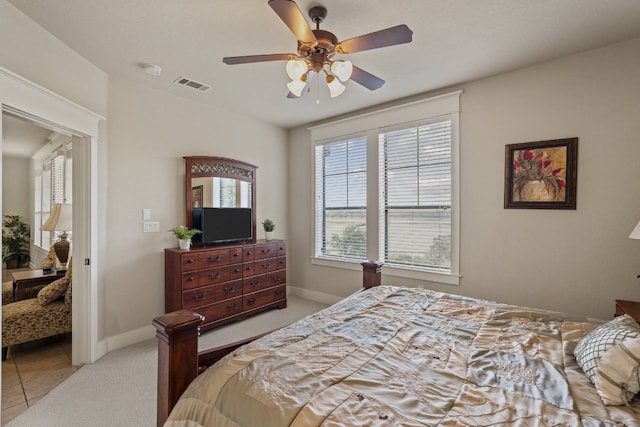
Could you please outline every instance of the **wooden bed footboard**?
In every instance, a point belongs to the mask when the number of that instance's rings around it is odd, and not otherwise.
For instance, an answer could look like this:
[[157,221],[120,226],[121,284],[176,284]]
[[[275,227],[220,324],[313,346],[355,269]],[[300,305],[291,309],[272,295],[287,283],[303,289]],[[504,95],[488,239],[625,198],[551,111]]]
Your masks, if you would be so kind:
[[[267,334],[255,336],[198,353],[198,341],[199,329],[204,317],[187,309],[161,315],[155,318],[152,323],[156,329],[158,344],[157,425],[162,426],[167,419],[172,409],[189,384],[202,371],[239,347]],[[362,263],[363,269],[363,288],[367,289],[381,284],[381,268],[384,263],[377,261],[366,261]]]

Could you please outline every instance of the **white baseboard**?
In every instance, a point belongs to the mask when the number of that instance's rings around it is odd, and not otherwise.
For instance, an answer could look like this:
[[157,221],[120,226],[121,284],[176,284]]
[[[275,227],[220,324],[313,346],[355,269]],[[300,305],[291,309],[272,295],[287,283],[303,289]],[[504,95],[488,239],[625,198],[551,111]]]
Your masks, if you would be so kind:
[[107,338],[107,351],[110,352],[152,338],[155,336],[155,328],[151,325],[150,325]]
[[339,297],[334,295],[323,293],[302,288],[287,285],[288,294],[309,300],[329,305],[335,304],[337,302],[343,299],[343,297]]

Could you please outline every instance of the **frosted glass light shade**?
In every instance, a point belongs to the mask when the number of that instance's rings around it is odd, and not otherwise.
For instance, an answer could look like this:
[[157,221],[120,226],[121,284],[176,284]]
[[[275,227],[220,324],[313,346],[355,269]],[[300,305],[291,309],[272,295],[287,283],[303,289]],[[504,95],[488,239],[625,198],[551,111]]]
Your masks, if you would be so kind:
[[344,82],[348,80],[351,76],[353,69],[353,64],[349,61],[335,61],[331,66],[331,71],[340,81]]
[[288,76],[293,80],[300,80],[302,76],[307,72],[308,68],[307,63],[303,60],[289,60],[286,65],[286,71]]
[[629,236],[629,238],[634,239],[640,239],[640,221],[633,230]]
[[287,87],[291,93],[297,97],[300,97],[304,88],[306,84],[305,82],[297,79],[293,80],[287,84]]
[[330,96],[332,97],[336,97],[343,93],[346,88],[345,87],[341,82],[332,75],[328,75],[326,80],[330,92]]

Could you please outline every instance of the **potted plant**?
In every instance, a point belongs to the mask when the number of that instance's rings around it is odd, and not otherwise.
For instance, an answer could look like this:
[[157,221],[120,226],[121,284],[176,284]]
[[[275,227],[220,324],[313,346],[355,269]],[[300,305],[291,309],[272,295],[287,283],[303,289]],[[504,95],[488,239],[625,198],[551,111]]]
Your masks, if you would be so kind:
[[265,231],[266,239],[268,241],[272,239],[272,235],[275,228],[275,223],[270,219],[265,219],[262,223],[263,227]]
[[24,222],[19,215],[9,214],[3,216],[2,248],[3,262],[6,262],[7,269],[21,267],[30,261],[30,247],[29,243],[30,233],[29,225]]
[[186,249],[186,250],[190,249],[191,241],[192,237],[197,234],[201,233],[201,231],[197,229],[189,229],[184,225],[180,225],[173,228],[169,231],[173,232],[176,237],[177,237],[179,241],[180,249]]

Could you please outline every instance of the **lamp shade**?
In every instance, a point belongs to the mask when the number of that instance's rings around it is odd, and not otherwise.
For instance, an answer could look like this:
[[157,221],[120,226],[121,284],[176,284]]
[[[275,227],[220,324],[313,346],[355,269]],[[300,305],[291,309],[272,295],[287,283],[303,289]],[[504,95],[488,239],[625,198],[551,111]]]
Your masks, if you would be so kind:
[[349,61],[343,61],[339,60],[334,62],[331,66],[331,71],[340,81],[344,82],[348,80],[351,76],[353,69],[353,64]]
[[332,75],[328,75],[326,80],[330,92],[330,96],[332,97],[336,97],[343,93],[346,88],[345,87],[341,82]]
[[301,60],[289,60],[286,65],[286,71],[289,77],[293,80],[300,80],[302,75],[306,73],[308,69],[308,65],[305,61],[300,59]]
[[640,239],[640,221],[633,230],[629,236],[629,238],[634,239]]
[[45,223],[41,226],[41,230],[46,231],[72,231],[72,205],[66,204],[54,204],[49,217]]
[[306,84],[304,81],[298,80],[293,80],[287,84],[287,87],[291,93],[297,97],[300,97],[304,88],[305,88]]

